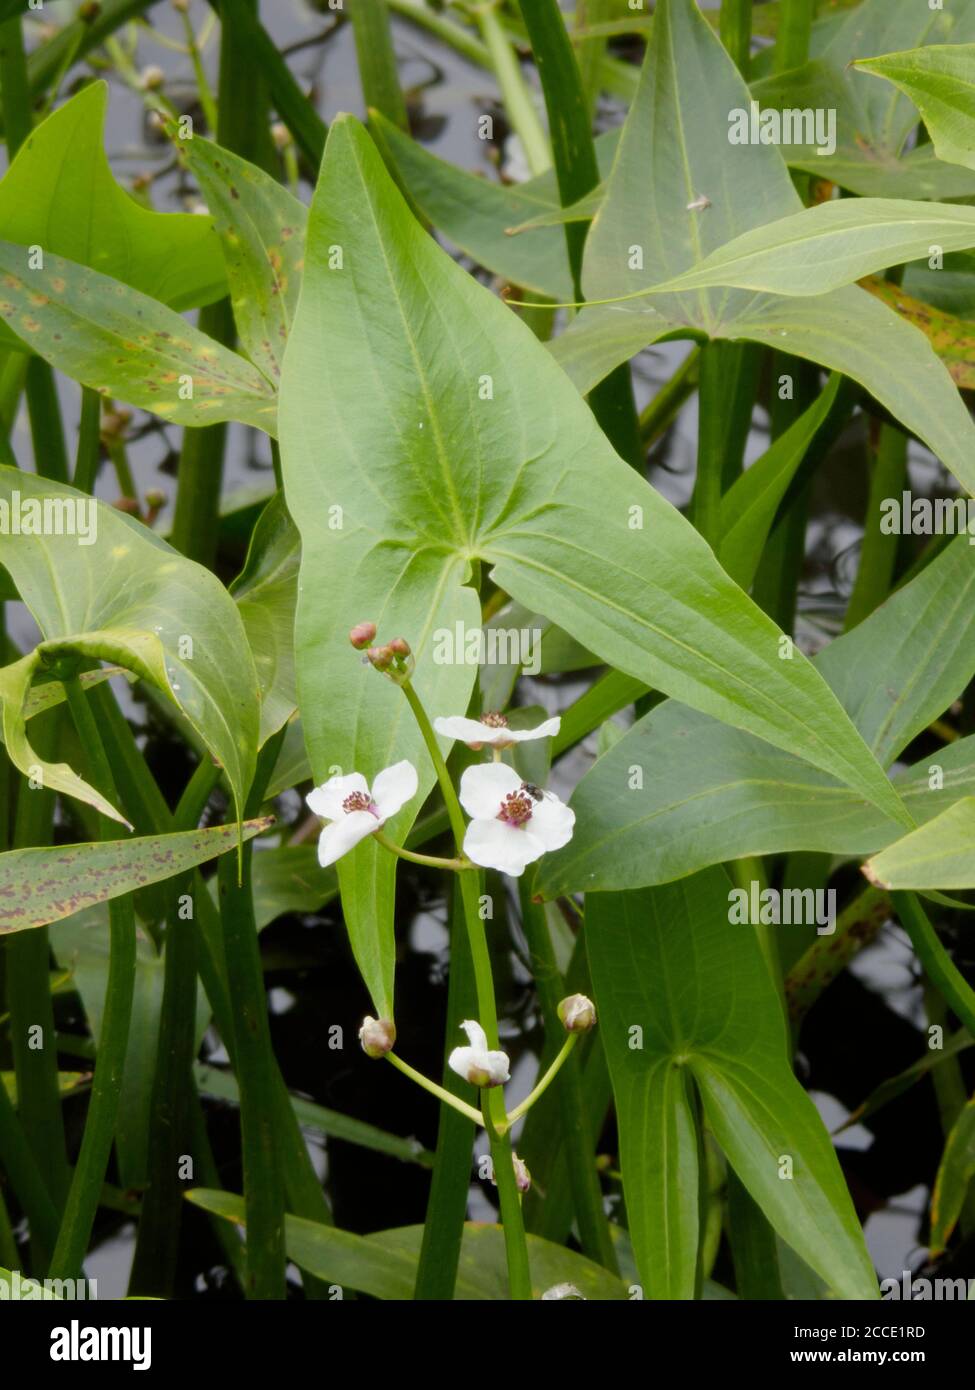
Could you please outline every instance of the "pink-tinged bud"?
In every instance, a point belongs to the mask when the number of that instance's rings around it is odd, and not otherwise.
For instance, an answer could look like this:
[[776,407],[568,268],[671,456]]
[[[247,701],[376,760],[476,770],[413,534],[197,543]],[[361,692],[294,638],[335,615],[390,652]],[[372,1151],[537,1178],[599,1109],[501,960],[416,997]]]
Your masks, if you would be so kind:
[[363,1050],[369,1058],[376,1059],[383,1057],[393,1049],[396,1039],[396,1028],[392,1020],[382,1019],[378,1020],[366,1015],[358,1035]]
[[575,994],[562,1000],[558,1006],[558,1016],[569,1033],[579,1033],[591,1030],[596,1025],[596,1012],[592,1001],[582,994]]
[[396,637],[388,644],[388,648],[395,656],[405,658],[411,656],[411,648],[404,638]]
[[513,1166],[515,1175],[516,1185],[519,1192],[526,1193],[531,1189],[532,1182],[530,1173],[526,1163],[515,1153],[513,1153]]
[[[532,1181],[526,1162],[513,1152],[511,1157],[517,1190],[521,1193],[526,1193],[531,1189]],[[492,1184],[496,1186],[496,1176],[492,1171],[491,1178]]]
[[349,639],[353,647],[357,650],[364,650],[369,647],[376,637],[377,628],[375,624],[370,622],[358,623],[350,632]]
[[394,656],[387,645],[383,647],[370,647],[366,652],[366,659],[379,671],[386,672],[393,663]]

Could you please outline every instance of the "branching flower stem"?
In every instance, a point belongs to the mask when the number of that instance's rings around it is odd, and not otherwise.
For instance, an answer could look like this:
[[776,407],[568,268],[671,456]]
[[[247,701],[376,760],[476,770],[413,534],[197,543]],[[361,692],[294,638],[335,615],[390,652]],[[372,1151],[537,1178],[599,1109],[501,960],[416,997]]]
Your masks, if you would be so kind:
[[[482,1111],[491,1147],[499,1196],[508,1264],[510,1294],[513,1300],[532,1300],[527,1244],[518,1191],[515,1181],[510,1144],[503,1138],[509,1127],[501,1087],[482,1091]],[[461,872],[459,880],[474,973],[479,1019],[492,1049],[500,1047],[493,977],[484,926],[479,911],[478,878],[471,874]],[[465,828],[463,813],[433,729],[423,705],[410,681],[406,679],[401,686],[415,718],[438,778],[459,855],[463,855]]]

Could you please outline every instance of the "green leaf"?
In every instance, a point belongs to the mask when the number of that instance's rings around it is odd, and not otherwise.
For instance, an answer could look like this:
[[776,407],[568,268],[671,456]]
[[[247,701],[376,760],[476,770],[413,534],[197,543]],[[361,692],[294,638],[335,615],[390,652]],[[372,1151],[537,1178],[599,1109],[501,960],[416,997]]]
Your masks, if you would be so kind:
[[888,79],[919,108],[939,159],[975,170],[975,81],[972,74],[975,61],[975,44],[930,45],[930,46],[871,59],[861,59],[854,63],[855,69]]
[[[714,136],[728,127],[728,111],[749,108],[749,93],[737,70],[690,0],[661,0],[636,99],[627,118],[603,207],[587,240],[583,285],[587,299],[607,299],[640,291],[694,272],[706,258],[734,239],[802,211],[780,152],[771,145],[733,146]],[[946,370],[921,333],[856,286],[796,300],[742,289],[702,288],[584,309],[551,349],[582,393],[590,391],[609,371],[652,342],[675,336],[756,341],[810,360],[857,381],[943,460],[968,490],[975,490],[975,427]],[[635,248],[642,248],[642,269],[636,266]]]
[[746,590],[750,587],[780,504],[818,432],[836,400],[841,378],[834,374],[825,388],[809,408],[770,445],[769,449],[734,482],[721,498],[719,558],[727,573]]
[[307,209],[288,190],[258,167],[207,140],[196,137],[179,146],[206,199],[223,248],[237,329],[244,350],[269,381],[277,382],[298,297],[304,258]]
[[874,278],[868,278],[863,286],[925,334],[931,346],[946,367],[952,379],[960,389],[975,390],[975,320],[958,316],[933,303],[925,302],[904,291],[901,286]]
[[[424,762],[397,691],[371,676],[353,682],[346,633],[355,621],[370,617],[388,635],[403,632],[417,649],[421,691],[433,715],[465,707],[471,672],[424,661],[429,634],[444,623],[448,605],[466,605],[467,626],[479,626],[474,593],[463,585],[472,556],[491,565],[494,582],[527,607],[544,613],[591,652],[625,672],[822,766],[902,818],[897,797],[806,660],[779,660],[779,631],[724,574],[708,547],[680,515],[616,456],[531,333],[447,257],[410,217],[362,128],[347,118],[334,122],[309,227],[308,265],[282,383],[283,460],[289,508],[302,532],[302,579],[297,618],[299,694],[316,779],[333,763],[372,775],[393,752]],[[377,393],[377,409],[351,413],[365,382]],[[338,244],[347,250],[344,270],[328,269],[327,247]],[[480,399],[477,384],[487,374],[493,383],[493,400]],[[640,507],[643,529],[632,527],[633,507]],[[342,530],[331,530],[329,516],[341,516]],[[365,896],[373,889],[355,874]]]
[[0,470],[0,502],[9,517],[33,504],[41,519],[49,509],[43,534],[5,534],[2,559],[40,630],[42,639],[35,651],[0,672],[5,744],[13,761],[28,777],[35,765],[42,766],[45,786],[88,801],[115,819],[122,819],[115,809],[65,765],[46,764],[29,747],[24,726],[24,708],[34,674],[67,652],[120,665],[152,684],[179,709],[225,771],[239,810],[253,776],[258,739],[259,703],[257,677],[237,608],[213,573],[179,555],[146,528],[114,508],[38,476],[3,466]]
[[212,302],[226,293],[226,278],[218,240],[207,220],[194,214],[153,212],[140,205],[116,183],[103,147],[103,132],[108,102],[108,85],[100,80],[87,86],[47,117],[26,140],[0,183],[0,239],[26,247],[39,244],[46,255],[57,256],[101,272],[178,311]]
[[788,296],[819,295],[850,284],[881,269],[929,256],[933,244],[947,252],[970,249],[975,243],[975,208],[897,199],[858,198],[827,202],[811,207],[743,233],[704,257],[690,270],[652,287],[655,294],[726,286]]
[[864,865],[864,871],[871,882],[888,889],[928,890],[933,889],[965,889],[975,887],[975,796],[966,796],[914,831],[889,845]]
[[[385,1299],[412,1300],[423,1226],[413,1226],[378,1232],[367,1237],[286,1215],[285,1228],[288,1256],[300,1267],[325,1281]],[[587,1299],[624,1300],[628,1296],[621,1281],[579,1254],[532,1235],[527,1236],[535,1297],[560,1282],[571,1282]],[[454,1298],[461,1301],[504,1300],[508,1297],[503,1238],[500,1226],[466,1225]],[[241,1197],[221,1191],[193,1189],[186,1198],[210,1213],[243,1227],[244,1207]]]
[[926,45],[962,45],[975,39],[975,13],[967,6],[949,6],[939,10],[910,0],[867,0],[842,20],[817,26],[811,64],[753,84],[752,93],[763,107],[836,110],[836,152],[831,154],[818,153],[813,145],[785,145],[782,152],[790,164],[820,178],[829,179],[860,195],[950,198],[969,196],[975,191],[975,182],[967,172],[940,161],[930,145],[911,145],[920,112],[908,95],[892,95],[878,85],[873,89],[857,61],[867,54],[882,55]]
[[931,1206],[931,1256],[935,1257],[944,1251],[951,1234],[961,1215],[970,1185],[975,1177],[975,1097],[967,1103],[949,1135],[932,1193]]
[[[571,844],[542,860],[534,888],[548,898],[578,890],[601,891],[667,882],[708,865],[749,855],[804,850],[855,856],[872,853],[898,838],[898,827],[854,792],[785,751],[777,750],[670,700],[644,715],[582,778],[571,797],[577,820]],[[964,690],[975,671],[975,618],[969,621],[975,584],[975,555],[966,535],[959,537],[934,561],[851,632],[828,645],[814,661],[880,763],[886,767]],[[957,740],[937,754],[944,785],[932,787],[929,755],[894,782],[906,807],[917,823],[928,821],[975,788],[975,738]]]
[[[692,1084],[699,1093],[707,1121],[737,1175],[778,1233],[842,1298],[877,1299],[874,1272],[835,1153],[814,1106],[791,1071],[782,1015],[753,928],[728,926],[728,877],[716,868],[664,888],[588,899],[586,937],[601,1032],[615,1092],[629,1229],[646,1297],[693,1298],[697,1187],[690,1156],[688,1089]],[[792,1178],[782,1180],[782,1160],[791,1158]],[[671,1151],[675,1141],[684,1151],[683,1163]]]
[[[228,825],[203,830],[74,845],[20,849],[0,854],[0,935],[56,922],[82,909],[163,880],[236,848],[239,839],[236,825]],[[267,818],[243,822],[242,833],[247,840],[267,829],[272,821]]]
[[[370,129],[385,160],[422,214],[458,248],[510,283],[561,301],[572,297],[573,289],[562,224],[566,217],[552,170],[526,182],[505,185],[456,167],[430,153],[377,112],[370,115]],[[611,132],[595,141],[602,173],[607,171],[617,144],[618,132]],[[585,212],[590,218],[598,208],[601,192]],[[541,228],[528,234],[523,224]],[[511,235],[515,227],[526,234]],[[581,219],[574,210],[572,220]]]
[[271,434],[275,432],[275,395],[269,383],[243,358],[196,329],[174,311],[125,284],[58,256],[45,254],[42,268],[30,268],[30,249],[0,241],[0,317],[30,349],[70,377],[110,397],[117,397],[176,423],[199,426],[235,419]]
[[294,647],[294,622],[301,542],[280,494],[276,494],[261,514],[253,531],[244,569],[231,587],[254,659],[261,695],[260,746],[289,720],[297,707]]

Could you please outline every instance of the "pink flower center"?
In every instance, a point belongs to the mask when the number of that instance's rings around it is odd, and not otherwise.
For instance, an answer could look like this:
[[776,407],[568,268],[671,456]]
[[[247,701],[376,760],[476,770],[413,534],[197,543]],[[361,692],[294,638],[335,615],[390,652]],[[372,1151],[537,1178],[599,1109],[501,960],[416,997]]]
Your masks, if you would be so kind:
[[529,796],[519,791],[508,793],[501,805],[497,818],[503,822],[516,828],[521,828],[531,818],[533,809],[533,801]]
[[503,713],[497,712],[488,712],[482,716],[480,722],[491,728],[508,728],[508,719]]
[[347,814],[359,811],[366,811],[378,818],[378,812],[375,804],[367,792],[357,791],[350,794],[342,803],[343,809]]

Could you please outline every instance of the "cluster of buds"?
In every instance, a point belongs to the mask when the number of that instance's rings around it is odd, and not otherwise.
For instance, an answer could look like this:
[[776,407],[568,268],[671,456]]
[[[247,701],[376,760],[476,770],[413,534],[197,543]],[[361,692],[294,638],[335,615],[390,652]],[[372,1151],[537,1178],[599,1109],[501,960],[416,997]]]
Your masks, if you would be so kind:
[[364,622],[354,626],[349,635],[350,642],[356,650],[364,652],[366,661],[396,684],[403,685],[410,679],[415,668],[415,662],[410,646],[404,637],[397,637],[384,645],[374,645],[377,631],[375,623]]

